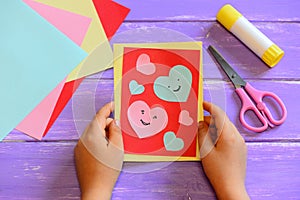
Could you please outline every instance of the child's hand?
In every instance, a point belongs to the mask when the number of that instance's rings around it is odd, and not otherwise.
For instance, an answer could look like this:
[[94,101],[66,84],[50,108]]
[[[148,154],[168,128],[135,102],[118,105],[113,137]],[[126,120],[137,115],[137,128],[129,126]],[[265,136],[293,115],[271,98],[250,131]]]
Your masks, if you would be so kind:
[[108,117],[113,110],[113,103],[109,103],[104,106],[96,115],[85,131],[82,135],[75,149],[75,158],[77,174],[81,190],[82,199],[110,199],[112,191],[120,173],[122,167],[124,154],[123,153],[123,142],[120,128],[117,126],[116,121]]
[[[212,116],[205,116],[204,121],[199,123],[199,136],[200,156],[202,153],[202,164],[205,172],[215,190],[216,194],[219,199],[249,199],[248,195],[245,188],[246,163],[247,157],[247,148],[243,138],[228,118],[222,109],[208,102],[204,102],[203,105],[205,110],[209,112]],[[210,135],[216,135],[219,137],[215,145]]]

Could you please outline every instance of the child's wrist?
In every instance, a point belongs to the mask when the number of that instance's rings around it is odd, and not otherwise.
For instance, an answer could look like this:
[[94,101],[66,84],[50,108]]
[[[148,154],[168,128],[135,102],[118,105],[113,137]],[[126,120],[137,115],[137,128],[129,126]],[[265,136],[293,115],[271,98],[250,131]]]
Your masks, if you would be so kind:
[[235,187],[233,186],[225,188],[227,187],[225,187],[216,191],[216,192],[218,199],[222,200],[222,199],[239,200],[248,200],[250,199],[247,192],[243,184],[242,186]]
[[84,200],[100,200],[98,199],[103,200],[107,200],[111,199],[112,189],[108,188],[97,188],[93,189],[89,189],[88,191],[83,191],[81,195],[81,199]]

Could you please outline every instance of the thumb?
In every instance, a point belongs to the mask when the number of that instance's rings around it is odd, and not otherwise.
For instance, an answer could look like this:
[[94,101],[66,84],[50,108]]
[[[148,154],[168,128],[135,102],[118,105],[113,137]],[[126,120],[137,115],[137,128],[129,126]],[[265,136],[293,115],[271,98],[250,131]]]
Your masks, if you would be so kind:
[[209,129],[208,124],[203,121],[200,121],[198,125],[198,140],[199,144],[200,158],[202,159],[212,151],[214,147],[214,145],[211,138],[209,133]]
[[122,135],[120,127],[117,125],[115,120],[112,120],[108,127],[108,138],[109,140],[108,149],[110,153],[110,162],[109,166],[116,170],[120,171],[122,168],[124,157],[124,149]]
[[199,121],[198,126],[198,139],[200,150],[202,145],[206,135],[207,135],[208,131],[208,127],[207,123],[206,123],[203,121]]
[[119,126],[117,124],[116,120],[112,120],[108,126],[108,137],[110,144],[108,145],[112,145],[119,149],[123,151],[124,149],[123,144],[123,140],[121,130]]

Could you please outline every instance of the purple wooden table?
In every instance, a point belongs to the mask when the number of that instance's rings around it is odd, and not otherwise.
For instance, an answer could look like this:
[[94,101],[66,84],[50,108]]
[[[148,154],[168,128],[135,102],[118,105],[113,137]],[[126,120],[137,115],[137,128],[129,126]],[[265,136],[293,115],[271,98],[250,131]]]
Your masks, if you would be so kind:
[[[119,2],[132,9],[126,20],[120,28],[119,33],[138,30],[142,33],[160,28],[162,32],[173,30],[191,39],[203,41],[204,48],[210,44],[215,45],[234,67],[238,73],[256,87],[274,92],[282,98],[288,110],[288,117],[285,124],[260,134],[250,133],[241,126],[237,116],[241,104],[229,81],[213,62],[204,49],[204,99],[214,101],[224,108],[247,142],[248,150],[248,163],[246,185],[251,199],[300,199],[300,127],[299,118],[300,108],[299,104],[300,94],[300,2],[292,0],[239,1],[233,0],[228,2],[234,6],[285,51],[285,56],[274,69],[269,68],[237,39],[224,29],[215,19],[218,9],[228,1],[190,0],[186,1],[176,0],[167,0],[163,1],[155,0],[143,1],[119,0]],[[113,98],[113,74],[111,69],[102,73],[86,78],[72,99],[61,114],[47,136],[41,141],[36,141],[18,132],[14,131],[0,143],[0,199],[79,199],[80,195],[76,177],[73,156],[73,149],[78,139],[76,124],[80,123],[80,117],[74,115],[74,111],[85,104],[77,99],[83,99],[88,95],[94,95],[96,101],[95,108],[97,109]],[[112,199],[189,199],[216,199],[214,192],[203,172],[199,162],[175,162],[162,166],[162,163],[126,163],[114,190]],[[151,34],[145,39],[149,42],[166,40],[174,41],[178,40],[177,35]],[[138,38],[128,37],[126,42],[137,42]],[[219,96],[214,95],[222,91]]]

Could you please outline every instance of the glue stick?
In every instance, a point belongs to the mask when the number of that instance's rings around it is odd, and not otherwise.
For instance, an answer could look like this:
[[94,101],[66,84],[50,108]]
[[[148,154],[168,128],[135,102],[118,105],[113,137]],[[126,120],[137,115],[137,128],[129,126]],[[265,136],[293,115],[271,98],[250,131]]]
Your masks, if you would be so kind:
[[282,50],[267,37],[261,32],[251,23],[239,12],[229,4],[225,4],[219,11],[217,15],[217,19],[225,28],[231,32],[255,53],[259,57],[270,67],[275,66],[280,60],[284,54],[283,50]]

